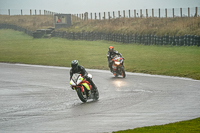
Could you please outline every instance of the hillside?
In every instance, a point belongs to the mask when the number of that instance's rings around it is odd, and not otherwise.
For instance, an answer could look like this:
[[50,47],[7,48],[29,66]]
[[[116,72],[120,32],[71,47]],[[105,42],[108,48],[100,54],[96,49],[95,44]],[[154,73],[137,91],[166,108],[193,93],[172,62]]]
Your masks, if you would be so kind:
[[[103,32],[127,34],[145,34],[166,35],[173,35],[178,36],[187,34],[200,36],[200,17],[185,17],[181,18],[121,18],[109,20],[96,20],[80,21],[72,22],[72,26],[70,28],[60,29],[58,30],[67,31],[79,32],[88,31]],[[53,20],[53,16],[45,16],[41,15],[33,16],[35,15],[29,16],[31,15],[20,16],[22,15],[16,16],[0,15],[0,23],[4,23],[17,25],[28,29],[34,31],[38,29],[42,29],[47,28],[54,27]]]

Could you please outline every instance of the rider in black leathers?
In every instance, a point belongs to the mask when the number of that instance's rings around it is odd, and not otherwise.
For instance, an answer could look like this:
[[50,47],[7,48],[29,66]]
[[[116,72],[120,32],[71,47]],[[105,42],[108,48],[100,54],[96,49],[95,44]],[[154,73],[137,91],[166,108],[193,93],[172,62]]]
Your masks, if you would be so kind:
[[88,73],[86,71],[84,67],[78,64],[78,60],[73,60],[71,63],[71,67],[72,67],[70,71],[70,81],[74,73],[78,73],[81,74],[85,79],[86,77],[86,79],[91,85],[94,89],[94,92],[96,92],[97,88],[93,81],[92,81],[90,77],[88,77]]
[[113,71],[112,67],[113,61],[112,60],[115,55],[120,55],[120,57],[122,57],[121,53],[120,53],[117,51],[115,51],[113,46],[109,46],[108,50],[109,48],[109,51],[107,53],[108,62],[108,66],[109,66],[111,73]]

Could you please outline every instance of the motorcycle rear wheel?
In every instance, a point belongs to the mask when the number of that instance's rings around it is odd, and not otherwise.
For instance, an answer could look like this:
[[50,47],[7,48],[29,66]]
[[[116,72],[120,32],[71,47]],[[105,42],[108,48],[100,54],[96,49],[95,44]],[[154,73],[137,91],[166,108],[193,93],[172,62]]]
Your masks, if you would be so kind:
[[77,88],[77,93],[80,100],[85,103],[86,101],[87,103],[87,97],[86,92],[82,92],[81,88]]
[[94,100],[98,100],[99,98],[99,93],[97,88],[95,95],[94,96]]

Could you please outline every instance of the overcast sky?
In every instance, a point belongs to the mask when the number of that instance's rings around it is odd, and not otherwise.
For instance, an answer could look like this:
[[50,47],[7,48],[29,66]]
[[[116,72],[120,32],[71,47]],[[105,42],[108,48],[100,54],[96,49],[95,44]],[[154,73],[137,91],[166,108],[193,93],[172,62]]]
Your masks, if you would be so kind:
[[124,10],[145,9],[150,9],[155,8],[153,9],[164,8],[181,8],[196,7],[200,7],[200,0],[0,0],[0,11],[3,11],[9,9],[14,10],[12,9],[18,10],[25,9],[42,10],[46,10],[58,13],[66,13],[77,14],[87,12],[91,13],[119,11],[120,10]]

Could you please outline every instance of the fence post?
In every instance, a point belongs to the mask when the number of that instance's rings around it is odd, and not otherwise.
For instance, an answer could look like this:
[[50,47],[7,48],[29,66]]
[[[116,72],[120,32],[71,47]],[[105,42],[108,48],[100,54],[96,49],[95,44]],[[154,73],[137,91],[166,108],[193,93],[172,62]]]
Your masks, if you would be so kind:
[[182,19],[182,8],[180,8],[180,15]]
[[152,17],[154,17],[154,9],[152,9]]
[[45,9],[44,11],[44,16],[45,14]]
[[95,21],[97,17],[96,14],[95,12],[95,14]]
[[142,19],[142,9],[140,9],[140,16]]
[[120,16],[120,11],[118,11],[119,19],[121,15]]
[[172,8],[172,15],[174,19],[174,8]]
[[108,17],[110,21],[110,12],[108,12]]
[[36,8],[35,10],[35,16],[36,14]]
[[123,15],[125,19],[125,10],[123,10]]
[[136,10],[134,10],[134,18],[136,18]]
[[190,8],[188,6],[188,17],[190,17]]
[[91,14],[91,21],[92,19],[92,12]]
[[148,18],[148,9],[146,9],[146,18]]
[[199,15],[197,14],[198,12],[197,11],[199,10],[197,9],[199,8],[195,7],[195,16],[193,17],[197,17]]
[[101,20],[101,13],[99,13],[99,20]]
[[113,10],[113,19],[115,19],[115,14]]
[[129,11],[129,19],[130,17],[130,9]]
[[79,16],[78,20],[81,20],[81,14],[79,14]]
[[165,10],[165,16],[167,19],[167,7]]
[[105,17],[105,11],[104,14],[104,21],[106,18],[105,19],[106,15]]
[[160,7],[159,9],[159,19],[160,17]]
[[30,8],[30,15],[32,15],[32,10]]
[[88,20],[88,11],[86,14],[86,20]]
[[23,15],[22,8],[21,10],[21,15]]
[[10,17],[10,9],[8,9],[8,14]]

